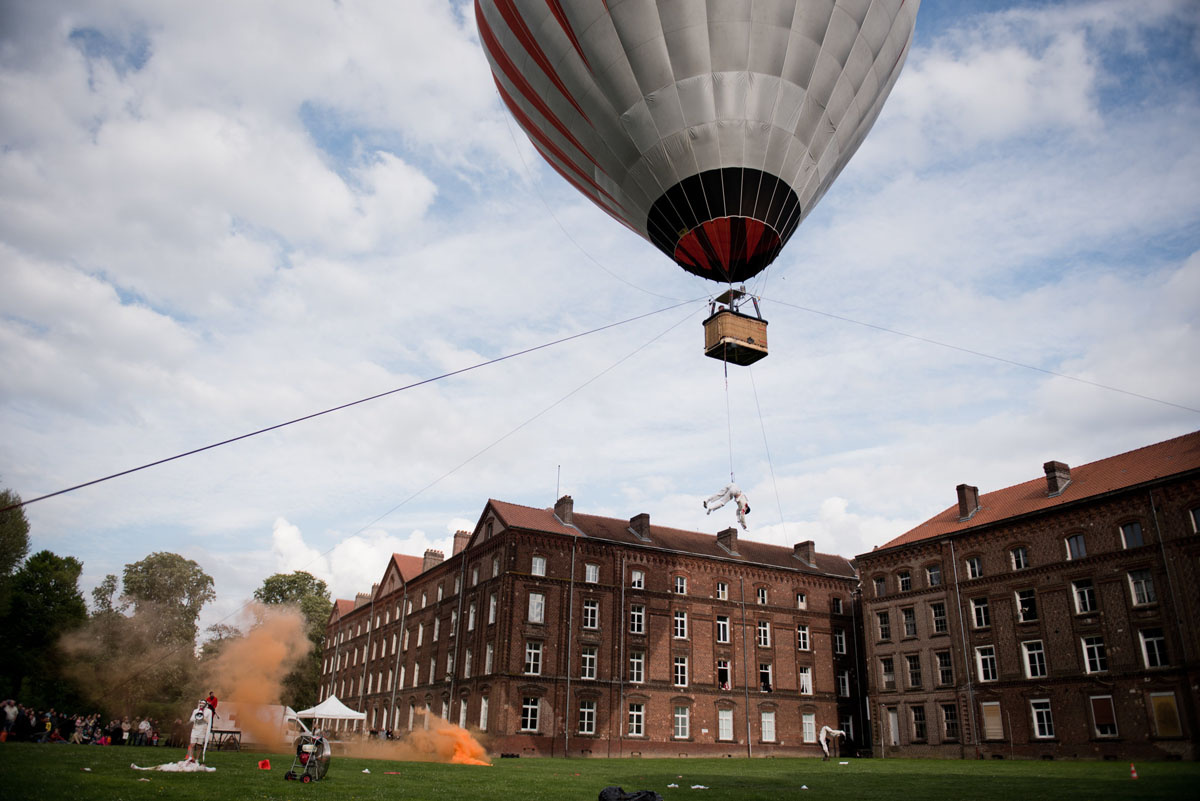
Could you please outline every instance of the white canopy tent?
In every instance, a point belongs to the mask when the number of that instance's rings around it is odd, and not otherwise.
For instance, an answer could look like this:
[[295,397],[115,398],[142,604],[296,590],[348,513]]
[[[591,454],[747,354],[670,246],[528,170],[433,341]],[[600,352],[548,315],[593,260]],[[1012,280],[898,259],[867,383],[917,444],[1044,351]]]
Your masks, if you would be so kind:
[[297,712],[297,716],[301,718],[312,718],[325,721],[365,721],[366,713],[352,710],[348,707],[334,695],[330,695],[327,699],[316,706]]

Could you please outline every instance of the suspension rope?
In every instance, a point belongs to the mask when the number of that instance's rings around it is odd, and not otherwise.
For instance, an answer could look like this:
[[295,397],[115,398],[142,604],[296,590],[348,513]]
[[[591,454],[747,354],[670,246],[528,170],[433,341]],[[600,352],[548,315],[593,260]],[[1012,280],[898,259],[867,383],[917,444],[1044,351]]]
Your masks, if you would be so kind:
[[755,402],[763,438],[764,448],[768,463],[770,474],[775,495],[781,523],[784,527],[786,535],[786,525],[782,508],[781,497],[778,488],[765,425],[754,379],[752,367],[748,366]]

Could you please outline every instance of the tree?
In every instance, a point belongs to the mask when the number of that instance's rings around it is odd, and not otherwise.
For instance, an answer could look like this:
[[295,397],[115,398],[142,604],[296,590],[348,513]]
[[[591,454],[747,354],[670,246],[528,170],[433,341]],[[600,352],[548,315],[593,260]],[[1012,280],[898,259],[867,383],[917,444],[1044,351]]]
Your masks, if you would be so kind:
[[295,708],[303,708],[314,705],[317,701],[323,652],[325,629],[332,607],[329,591],[325,582],[304,571],[296,571],[289,574],[275,574],[264,580],[262,586],[254,592],[254,597],[264,604],[293,606],[298,608],[305,617],[308,637],[313,647],[307,659],[284,679],[284,703]]
[[197,619],[203,605],[215,598],[213,579],[204,572],[196,562],[173,553],[155,552],[138,562],[126,565],[123,574],[124,598],[132,602],[135,617],[153,617],[158,619],[159,627],[158,641],[165,643],[190,643],[194,646],[197,634]]
[[[29,548],[29,525],[21,506],[0,512],[0,618],[8,614],[12,575],[25,558]],[[20,496],[8,489],[0,490],[0,509],[21,503]]]
[[46,549],[28,558],[11,579],[11,601],[8,613],[0,622],[0,627],[5,633],[5,659],[3,663],[8,692],[20,696],[24,703],[42,706],[61,706],[77,697],[72,689],[62,682],[61,661],[56,645],[61,636],[80,627],[87,619],[87,608],[78,585],[83,563],[71,556],[59,557]]

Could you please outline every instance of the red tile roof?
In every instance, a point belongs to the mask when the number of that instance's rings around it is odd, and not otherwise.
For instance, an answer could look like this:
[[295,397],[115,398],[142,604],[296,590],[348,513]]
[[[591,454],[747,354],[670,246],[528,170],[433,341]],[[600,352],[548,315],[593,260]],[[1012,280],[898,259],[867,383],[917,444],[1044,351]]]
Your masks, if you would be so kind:
[[345,615],[354,610],[355,606],[355,600],[335,599],[331,614],[331,622],[337,621]]
[[410,581],[422,572],[424,560],[423,557],[408,555],[393,552],[392,561],[396,566],[405,582]]
[[980,528],[1008,519],[1042,511],[1200,468],[1200,430],[1186,435],[1087,464],[1071,468],[1071,481],[1060,494],[1050,498],[1045,477],[1029,481],[996,491],[980,495],[980,508],[970,519],[961,522],[957,504],[880,547],[884,549],[941,536]]
[[733,555],[717,544],[716,535],[650,524],[648,542],[637,537],[630,529],[630,521],[573,512],[571,527],[558,520],[553,508],[539,509],[493,500],[488,501],[506,526],[576,536],[583,536],[628,544],[649,546],[701,556],[843,576],[855,576],[851,562],[841,556],[818,553],[814,554],[815,568],[794,557],[792,548],[752,541],[739,536],[737,543],[737,555]]

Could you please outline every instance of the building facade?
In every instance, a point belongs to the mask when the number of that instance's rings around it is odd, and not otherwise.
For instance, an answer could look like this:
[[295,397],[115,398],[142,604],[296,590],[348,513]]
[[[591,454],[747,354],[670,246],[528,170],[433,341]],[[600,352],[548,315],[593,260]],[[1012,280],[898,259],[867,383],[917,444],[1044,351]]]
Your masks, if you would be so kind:
[[864,638],[875,755],[1009,758],[1197,758],[1197,698],[1200,685],[1200,432],[1075,468],[1054,460],[1044,465],[1044,477],[983,495],[973,486],[959,485],[957,505],[856,560],[863,592]]
[[459,532],[450,558],[429,550],[424,559],[395,555],[371,593],[334,604],[324,654],[321,699],[334,695],[367,714],[366,729],[400,733],[428,725],[435,716],[478,731],[492,753],[594,756],[819,754],[818,733],[824,724],[847,731],[850,749],[865,747],[865,687],[861,685],[856,574],[846,558],[814,552],[812,541],[787,548],[739,539],[734,528],[713,535],[653,525],[645,514],[622,520],[575,513],[569,495],[547,510],[489,500],[473,532]]

